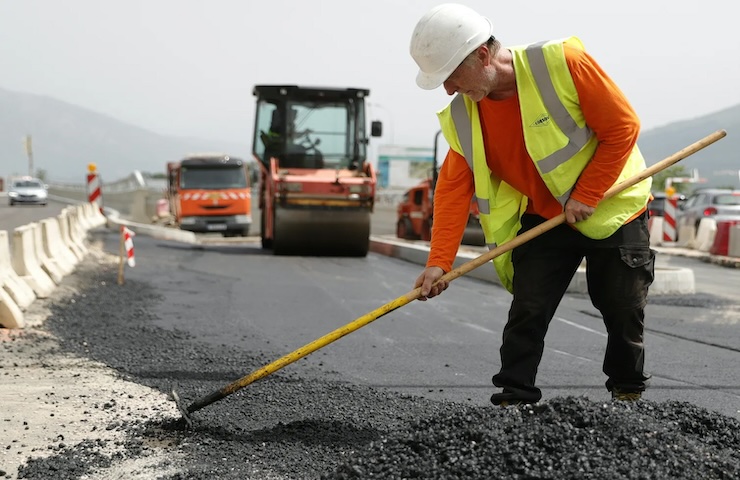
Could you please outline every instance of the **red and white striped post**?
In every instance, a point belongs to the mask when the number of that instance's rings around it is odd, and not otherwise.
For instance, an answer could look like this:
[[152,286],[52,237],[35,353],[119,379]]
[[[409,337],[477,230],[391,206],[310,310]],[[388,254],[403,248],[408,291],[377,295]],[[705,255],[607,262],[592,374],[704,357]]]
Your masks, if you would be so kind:
[[122,224],[120,230],[120,251],[118,277],[118,284],[121,285],[124,283],[124,258],[126,258],[126,263],[131,267],[135,267],[135,261],[133,240],[134,232]]
[[677,238],[677,230],[676,217],[678,209],[678,198],[675,194],[675,189],[670,188],[666,190],[667,197],[665,200],[663,226],[663,242],[676,242]]
[[101,213],[103,213],[102,204],[101,186],[100,185],[99,176],[96,170],[96,166],[93,162],[88,165],[87,183],[86,181],[87,189],[87,197],[89,202],[98,207]]

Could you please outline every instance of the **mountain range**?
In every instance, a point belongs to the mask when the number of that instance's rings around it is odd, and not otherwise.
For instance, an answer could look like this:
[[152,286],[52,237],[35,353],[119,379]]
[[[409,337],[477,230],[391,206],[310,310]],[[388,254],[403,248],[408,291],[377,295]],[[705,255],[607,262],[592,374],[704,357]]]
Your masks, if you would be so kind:
[[[250,145],[251,139],[247,136],[240,142],[162,135],[97,112],[49,97],[0,89],[0,177],[27,174],[32,166],[34,172],[44,170],[47,181],[83,183],[89,163],[94,163],[101,175],[109,181],[125,177],[135,170],[153,174],[165,172],[167,162],[178,160],[188,153],[199,152],[225,152],[251,161]],[[740,132],[740,104],[720,111],[699,117],[679,121],[657,128],[646,130],[640,135],[639,144],[649,166],[718,130],[726,130],[726,137],[680,162],[686,171],[698,170],[699,177],[707,180],[702,186],[728,186],[740,189],[740,136],[733,136],[733,132]],[[29,161],[23,142],[29,134],[31,138],[33,162]]]
[[[156,174],[165,174],[167,161],[176,161],[190,153],[201,152],[225,152],[247,160],[251,159],[250,138],[244,138],[244,143],[163,135],[118,120],[110,116],[49,97],[0,89],[0,178],[44,170],[46,181],[57,182],[84,183],[89,164],[94,163],[103,180],[112,181],[128,176],[135,170]],[[32,162],[28,158],[24,140],[29,134],[31,138]]]

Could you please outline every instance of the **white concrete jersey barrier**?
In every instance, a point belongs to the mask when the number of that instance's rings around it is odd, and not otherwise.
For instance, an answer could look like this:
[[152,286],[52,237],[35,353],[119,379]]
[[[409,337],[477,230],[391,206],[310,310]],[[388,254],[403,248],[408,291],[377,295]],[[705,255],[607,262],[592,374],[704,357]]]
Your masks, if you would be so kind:
[[56,262],[47,255],[44,249],[44,244],[42,228],[41,224],[35,222],[31,224],[33,231],[35,254],[42,269],[46,272],[56,285],[60,284],[64,276],[64,272]]
[[37,298],[32,288],[20,278],[13,268],[10,250],[10,239],[7,231],[3,230],[0,233],[0,276],[3,282],[3,291],[9,295],[14,303],[23,311]]
[[660,216],[650,217],[648,224],[650,243],[651,246],[656,245],[661,245],[664,243],[663,236],[663,225],[664,221],[663,217]]
[[714,243],[714,238],[717,231],[717,225],[715,220],[711,218],[702,218],[697,229],[696,236],[691,246],[693,249],[704,252],[708,252]]
[[0,290],[0,325],[2,325],[6,328],[23,328],[25,325],[25,318],[23,313],[17,305],[5,290]]
[[84,258],[85,254],[78,244],[72,240],[70,231],[69,214],[67,210],[65,209],[56,217],[58,222],[62,240],[67,247],[75,256],[78,262]]
[[90,224],[93,228],[97,227],[101,227],[107,223],[107,218],[103,215],[98,206],[91,203],[87,203],[83,205],[85,205],[87,212],[87,217],[89,220]]
[[12,265],[17,274],[32,288],[35,293],[37,298],[47,298],[53,291],[56,285],[46,272],[39,265],[34,242],[34,237],[32,224],[28,224],[14,229],[13,238],[13,248]]
[[66,211],[69,228],[70,240],[82,254],[84,258],[89,251],[85,242],[85,235],[86,231],[82,223],[81,214],[82,209],[79,205],[75,207],[69,207],[62,211]]
[[166,240],[170,240],[190,244],[198,244],[198,239],[195,233],[188,231],[172,228],[164,228],[160,226],[143,224],[137,223],[122,219],[116,215],[113,215],[108,218],[108,223],[111,228],[120,229],[120,225],[131,227],[136,233],[140,233],[157,239]]
[[88,205],[89,204],[79,204],[74,207],[76,212],[78,213],[79,221],[80,226],[84,233],[86,232],[94,227],[92,217],[91,219],[92,212]]
[[695,242],[696,236],[696,229],[691,225],[680,225],[678,232],[678,239],[675,246],[686,248],[694,248],[693,246]]
[[71,273],[74,269],[78,261],[76,257],[63,242],[59,228],[59,221],[55,218],[48,218],[41,221],[43,230],[44,248],[47,255],[54,260],[60,267],[64,271],[65,275]]
[[71,273],[79,262],[89,251],[86,244],[86,236],[90,229],[108,224],[108,220],[94,204],[85,203],[63,209],[60,215],[15,228],[11,237],[7,231],[0,231],[0,328],[25,328],[24,311],[37,298],[47,298],[60,283],[65,275]]

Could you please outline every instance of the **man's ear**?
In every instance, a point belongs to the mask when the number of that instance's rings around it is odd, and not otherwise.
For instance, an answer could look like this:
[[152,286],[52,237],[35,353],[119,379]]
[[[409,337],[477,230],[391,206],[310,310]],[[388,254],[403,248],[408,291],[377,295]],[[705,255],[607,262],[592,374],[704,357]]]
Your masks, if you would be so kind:
[[486,44],[479,46],[476,52],[476,56],[482,64],[484,66],[488,66],[492,61],[491,55],[491,51],[488,46]]

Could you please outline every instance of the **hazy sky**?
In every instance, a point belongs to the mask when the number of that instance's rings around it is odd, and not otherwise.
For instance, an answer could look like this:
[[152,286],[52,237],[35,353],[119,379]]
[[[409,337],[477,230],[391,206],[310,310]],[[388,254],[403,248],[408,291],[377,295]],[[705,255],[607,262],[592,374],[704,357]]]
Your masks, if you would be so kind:
[[[374,0],[367,2],[347,0],[125,0],[0,0],[0,88],[40,94],[82,106],[159,133],[251,143],[253,108],[252,86],[261,82],[370,88],[370,116],[385,122],[386,134],[380,143],[430,146],[438,127],[434,113],[449,101],[443,90],[425,91],[415,86],[416,67],[408,52],[410,35],[419,17],[441,0]],[[737,19],[731,4],[725,1],[647,0],[494,1],[468,0],[464,3],[492,19],[496,36],[507,46],[578,35],[588,50],[623,89],[641,117],[644,130],[714,112],[740,103],[740,43],[736,31]]]

